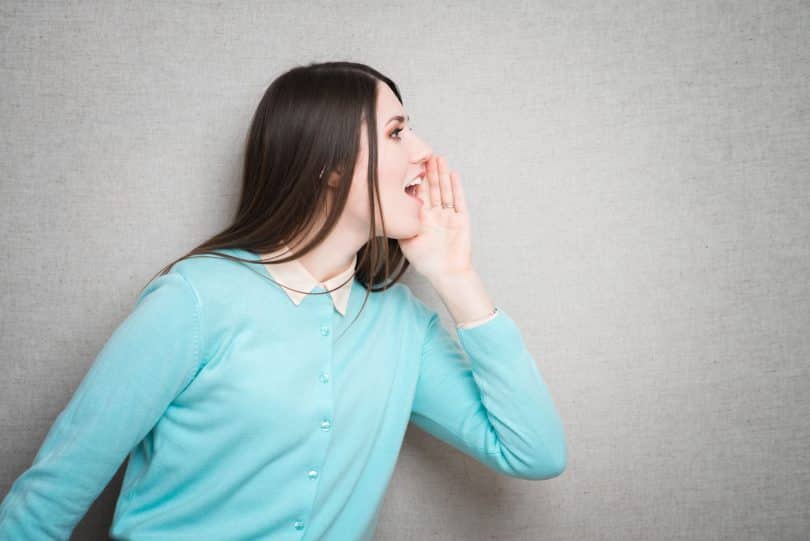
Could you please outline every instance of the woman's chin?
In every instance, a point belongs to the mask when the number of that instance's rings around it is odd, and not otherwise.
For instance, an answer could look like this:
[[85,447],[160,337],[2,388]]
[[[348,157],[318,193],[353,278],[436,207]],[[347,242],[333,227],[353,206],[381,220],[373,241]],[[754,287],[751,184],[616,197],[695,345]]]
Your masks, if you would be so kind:
[[387,229],[386,234],[387,238],[396,239],[408,239],[417,236],[421,230],[421,223],[418,218],[411,223],[407,224],[403,223],[391,228]]

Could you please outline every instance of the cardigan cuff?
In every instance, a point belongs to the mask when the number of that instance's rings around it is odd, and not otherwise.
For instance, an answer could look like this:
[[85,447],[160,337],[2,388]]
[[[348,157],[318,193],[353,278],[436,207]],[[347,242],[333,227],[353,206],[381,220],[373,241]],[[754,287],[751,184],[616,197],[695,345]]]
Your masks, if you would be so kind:
[[485,323],[494,318],[498,313],[498,309],[496,306],[493,311],[489,315],[479,319],[462,323],[456,325],[457,328],[471,328]]

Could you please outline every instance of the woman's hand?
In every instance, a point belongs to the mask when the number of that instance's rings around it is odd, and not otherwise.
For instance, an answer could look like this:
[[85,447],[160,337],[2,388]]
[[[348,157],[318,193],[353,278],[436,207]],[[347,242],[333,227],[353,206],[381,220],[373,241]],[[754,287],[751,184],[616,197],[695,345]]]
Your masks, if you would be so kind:
[[[417,195],[424,203],[420,211],[421,229],[416,236],[398,241],[405,256],[416,270],[430,279],[437,279],[454,275],[472,272],[470,222],[460,178],[456,171],[449,171],[446,161],[442,155],[428,160],[426,179],[417,187]],[[442,208],[453,204],[454,208]]]

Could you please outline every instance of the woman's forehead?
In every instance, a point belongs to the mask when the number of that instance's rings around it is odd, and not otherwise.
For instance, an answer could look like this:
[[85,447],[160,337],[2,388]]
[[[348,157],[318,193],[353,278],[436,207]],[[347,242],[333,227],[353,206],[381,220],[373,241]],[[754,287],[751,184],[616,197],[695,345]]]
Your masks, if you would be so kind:
[[378,122],[385,124],[393,116],[400,116],[408,118],[407,113],[396,96],[387,85],[383,84],[379,93],[378,91],[377,106],[377,114]]

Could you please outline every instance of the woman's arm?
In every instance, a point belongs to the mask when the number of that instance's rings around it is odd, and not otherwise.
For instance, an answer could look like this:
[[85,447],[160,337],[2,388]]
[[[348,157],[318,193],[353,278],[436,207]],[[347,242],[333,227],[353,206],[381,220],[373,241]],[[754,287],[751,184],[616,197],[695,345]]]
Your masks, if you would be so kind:
[[68,540],[75,526],[115,473],[133,447],[143,439],[156,423],[172,400],[188,385],[198,371],[201,346],[201,308],[197,295],[183,276],[176,271],[155,278],[138,298],[135,308],[108,339],[69,402],[56,419],[29,468],[16,479],[0,506],[0,540]]
[[421,354],[420,371],[413,401],[411,419],[415,424],[494,469],[508,475],[528,479],[545,479],[559,475],[566,468],[566,446],[561,421],[545,383],[514,321],[501,309],[482,324],[466,328],[465,323],[485,318],[494,308],[479,277],[472,266],[470,218],[459,173],[450,171],[443,157],[432,158],[426,163],[427,183],[419,184],[418,193],[423,202],[420,214],[421,228],[416,236],[398,241],[403,253],[416,270],[428,278],[457,322],[463,322],[456,329],[460,344],[443,328],[436,312],[423,307],[428,314],[426,335]]
[[[444,328],[437,313],[431,309],[421,356],[420,372],[412,408],[411,419],[416,425],[495,470],[510,476],[526,479],[546,479],[560,475],[566,467],[567,451],[563,427],[552,397],[533,357],[526,347],[519,328],[501,307],[494,316],[482,323],[471,327],[456,327],[457,340]],[[471,315],[486,311],[487,300],[477,276],[459,277],[448,286],[433,282],[451,312]]]

